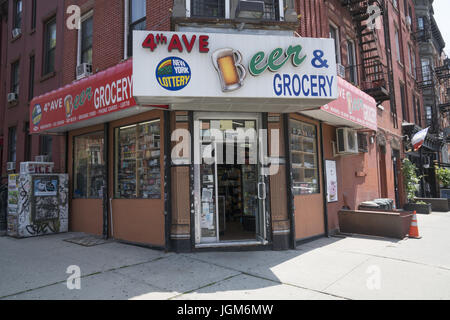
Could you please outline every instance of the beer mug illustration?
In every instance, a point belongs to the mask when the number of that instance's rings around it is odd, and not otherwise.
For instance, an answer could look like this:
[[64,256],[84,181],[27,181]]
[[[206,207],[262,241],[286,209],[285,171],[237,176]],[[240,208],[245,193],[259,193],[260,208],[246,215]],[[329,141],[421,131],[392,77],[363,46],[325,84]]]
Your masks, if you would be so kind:
[[64,102],[65,107],[66,117],[69,118],[72,116],[73,110],[73,99],[71,95],[69,95],[65,97]]
[[241,64],[242,60],[242,55],[239,51],[229,48],[225,48],[215,51],[212,55],[212,60],[214,66],[218,73],[222,88],[222,92],[228,92],[236,90],[243,86],[243,82],[247,74],[245,67]]
[[347,92],[346,99],[347,97],[348,111],[350,115],[353,113],[353,98],[351,93],[349,92]]

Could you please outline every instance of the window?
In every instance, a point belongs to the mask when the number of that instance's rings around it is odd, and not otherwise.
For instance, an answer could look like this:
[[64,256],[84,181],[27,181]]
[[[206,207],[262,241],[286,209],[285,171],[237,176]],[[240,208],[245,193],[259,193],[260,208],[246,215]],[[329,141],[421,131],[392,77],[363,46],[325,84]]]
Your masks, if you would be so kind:
[[427,106],[425,107],[426,119],[426,126],[431,126],[432,124],[433,115],[433,111],[431,106]]
[[31,161],[31,137],[29,128],[29,122],[25,122],[24,125],[25,142],[24,145],[24,161],[26,162]]
[[413,108],[414,118],[414,123],[417,124],[418,124],[417,113],[417,109],[416,100],[414,96],[412,100],[413,104]]
[[45,34],[44,51],[44,61],[43,70],[44,76],[55,71],[55,62],[56,40],[56,18],[53,18],[45,24],[45,31],[44,36]]
[[23,7],[22,0],[16,0],[14,1],[13,24],[13,28],[16,29],[20,29],[22,24],[22,17]]
[[415,80],[416,78],[417,80],[417,72],[416,57],[415,53],[411,48],[410,46],[412,61],[412,74]]
[[36,14],[37,6],[36,8],[37,2],[37,0],[32,0],[32,10],[31,25],[31,29],[34,30],[36,29]]
[[20,78],[20,64],[18,60],[11,65],[11,83],[10,92],[13,93],[19,94]]
[[368,135],[365,133],[357,133],[358,145],[358,151],[361,153],[368,153]]
[[431,84],[432,78],[432,70],[429,59],[423,59],[425,58],[421,59],[422,71],[422,81],[426,84]]
[[41,136],[40,147],[40,155],[46,156],[48,157],[48,161],[51,162],[52,160],[52,149],[53,137],[51,136]]
[[335,43],[336,59],[336,61],[339,65],[341,63],[340,46],[339,36],[339,32],[338,28],[333,26],[334,25],[330,25],[330,38],[334,39]]
[[419,17],[417,18],[418,22],[418,29],[420,30],[424,30],[424,19],[423,17]]
[[417,102],[416,106],[417,104],[418,118],[418,122],[419,126],[422,126],[421,108],[420,102],[418,98]]
[[394,8],[398,9],[398,1],[396,0],[392,0],[392,1]]
[[357,69],[356,56],[355,45],[353,41],[351,40],[347,40],[347,51],[349,75],[349,81],[354,84],[357,85],[358,82],[357,77]]
[[129,0],[129,10],[128,43],[128,57],[132,57],[133,39],[132,35],[134,30],[146,30],[146,0]]
[[256,15],[246,11],[237,12],[237,0],[186,0],[186,17],[222,18],[227,19],[239,18],[244,19],[254,19],[263,20],[280,21],[284,20],[284,0],[272,0],[256,1],[263,3],[263,13]]
[[16,148],[17,136],[17,132],[16,127],[10,127],[8,130],[8,162],[16,162]]
[[293,177],[293,194],[298,195],[313,194],[320,193],[319,186],[319,171],[317,149],[317,130],[315,126],[295,120],[290,120],[290,132],[291,154],[291,161]]
[[160,141],[160,120],[136,124],[115,129],[116,156],[115,171],[115,197],[123,199],[161,199],[161,173],[160,162],[161,158]]
[[413,74],[413,70],[412,57],[412,52],[411,47],[408,43],[408,53],[409,63],[410,69],[410,73]]
[[105,172],[104,149],[104,132],[96,132],[80,136],[74,137],[74,156],[73,160],[74,168],[74,173],[73,177],[74,181],[74,189],[73,198],[78,199],[101,199],[103,196],[104,176]]
[[408,121],[409,123],[409,114],[408,112],[406,98],[405,87],[401,82],[400,84],[401,101],[402,111],[402,116],[404,121]]
[[221,0],[191,0],[191,11],[192,9],[191,17],[208,17],[225,18],[225,2],[227,1]]
[[34,95],[34,84],[35,66],[35,57],[33,54],[31,57],[30,55],[29,68],[29,93],[28,100],[30,101],[33,99]]
[[93,17],[92,12],[87,15],[83,17],[81,23],[81,27],[78,34],[78,65],[83,63],[92,64],[92,57],[93,35]]
[[399,29],[395,28],[395,41],[397,56],[397,61],[401,63],[402,62],[401,55],[399,39],[399,35],[398,30]]

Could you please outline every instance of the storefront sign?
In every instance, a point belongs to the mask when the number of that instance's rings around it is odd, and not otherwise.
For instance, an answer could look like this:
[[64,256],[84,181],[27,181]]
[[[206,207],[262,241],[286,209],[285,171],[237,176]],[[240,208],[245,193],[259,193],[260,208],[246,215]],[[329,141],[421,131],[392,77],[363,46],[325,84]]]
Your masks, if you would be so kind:
[[376,102],[373,98],[340,77],[338,79],[338,99],[322,107],[321,110],[338,117],[356,124],[362,127],[371,129],[377,131],[377,111]]
[[[338,97],[334,44],[332,39],[321,39],[263,35],[218,34],[208,34],[141,31],[134,31],[133,68],[134,83],[133,90],[136,100],[141,103],[159,104],[163,101],[176,106],[191,104],[202,108],[202,104],[213,108],[212,104],[242,103],[260,105],[271,105],[273,111],[286,111],[282,106],[290,104],[296,111],[326,104]],[[241,106],[239,111],[249,111]]]
[[39,133],[62,127],[127,109],[135,106],[136,102],[133,95],[132,59],[116,66],[57,90],[36,98],[31,102],[30,113],[31,129],[33,133]]

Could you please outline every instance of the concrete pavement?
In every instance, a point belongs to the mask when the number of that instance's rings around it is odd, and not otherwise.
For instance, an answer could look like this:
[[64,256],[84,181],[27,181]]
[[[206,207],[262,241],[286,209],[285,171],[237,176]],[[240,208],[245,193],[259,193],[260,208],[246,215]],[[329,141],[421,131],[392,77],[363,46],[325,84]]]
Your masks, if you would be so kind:
[[[284,299],[450,299],[450,213],[434,213],[430,216],[418,215],[421,239],[396,240],[366,237],[324,238],[300,246],[295,250],[276,252],[271,251],[255,252],[217,252],[186,254],[171,254],[113,242],[93,247],[85,247],[62,241],[80,234],[67,234],[20,240],[4,237],[0,239],[0,299],[210,299],[215,300]],[[81,270],[81,290],[68,290],[67,285],[67,267],[77,265]]]

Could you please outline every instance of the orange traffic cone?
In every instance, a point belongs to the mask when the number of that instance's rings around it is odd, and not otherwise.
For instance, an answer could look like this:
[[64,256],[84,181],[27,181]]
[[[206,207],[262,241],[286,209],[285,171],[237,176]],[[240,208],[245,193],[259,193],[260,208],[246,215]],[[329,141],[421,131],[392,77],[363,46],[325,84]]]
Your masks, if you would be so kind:
[[411,238],[420,239],[421,237],[419,236],[418,223],[417,218],[416,211],[414,211],[409,233],[409,238]]

